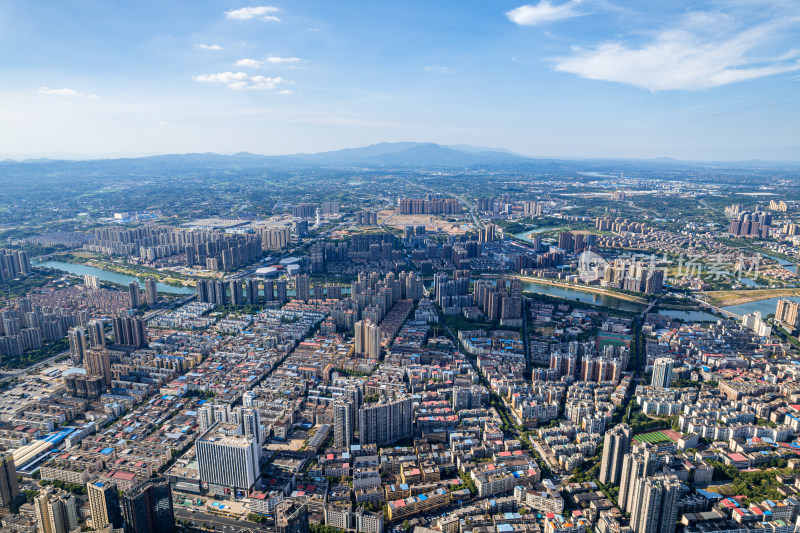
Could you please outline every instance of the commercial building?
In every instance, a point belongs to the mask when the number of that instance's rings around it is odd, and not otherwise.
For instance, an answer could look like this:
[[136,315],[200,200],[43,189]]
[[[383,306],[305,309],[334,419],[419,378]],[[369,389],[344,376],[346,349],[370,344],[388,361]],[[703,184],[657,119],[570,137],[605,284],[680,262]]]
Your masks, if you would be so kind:
[[122,496],[122,505],[125,533],[171,533],[175,531],[171,489],[167,478],[162,477],[146,480],[134,486]]
[[19,497],[20,492],[18,484],[15,462],[13,456],[9,453],[3,453],[0,457],[0,505],[7,507]]
[[220,492],[213,485],[225,490],[240,491],[249,491],[254,486],[259,474],[260,444],[255,436],[229,435],[219,433],[208,437],[199,439],[195,443],[201,482],[209,484],[209,489],[213,492]]

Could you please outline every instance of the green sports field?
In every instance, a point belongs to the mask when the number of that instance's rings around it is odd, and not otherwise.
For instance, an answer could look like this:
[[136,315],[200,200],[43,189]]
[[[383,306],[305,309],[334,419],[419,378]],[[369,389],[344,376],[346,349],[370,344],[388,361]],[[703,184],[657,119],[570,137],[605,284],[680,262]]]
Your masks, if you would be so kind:
[[659,430],[654,432],[641,434],[634,437],[634,440],[640,443],[646,443],[657,444],[665,442],[670,442],[673,440]]

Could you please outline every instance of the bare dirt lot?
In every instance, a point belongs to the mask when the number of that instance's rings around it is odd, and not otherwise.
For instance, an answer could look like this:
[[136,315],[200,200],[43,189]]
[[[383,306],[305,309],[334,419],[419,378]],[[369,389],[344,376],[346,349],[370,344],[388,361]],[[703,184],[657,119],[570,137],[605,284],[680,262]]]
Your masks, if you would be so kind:
[[427,231],[435,231],[440,230],[445,233],[450,234],[462,234],[466,233],[467,229],[472,228],[472,223],[467,221],[451,222],[439,216],[427,214],[407,215],[403,215],[397,214],[396,210],[386,210],[378,212],[378,222],[393,228],[402,229],[407,225],[425,225]]

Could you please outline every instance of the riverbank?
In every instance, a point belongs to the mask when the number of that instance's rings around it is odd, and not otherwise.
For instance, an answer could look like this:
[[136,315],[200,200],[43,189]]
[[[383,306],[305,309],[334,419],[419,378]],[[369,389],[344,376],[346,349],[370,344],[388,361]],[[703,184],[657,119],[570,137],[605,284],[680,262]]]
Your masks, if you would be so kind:
[[[57,271],[64,272],[81,278],[86,275],[90,275],[97,276],[101,282],[109,284],[116,284],[126,290],[129,284],[135,280],[140,284],[140,288],[144,286],[146,274],[136,272],[131,275],[114,270],[101,268],[87,264],[49,260],[41,262],[32,262],[33,269],[46,268],[53,269]],[[157,286],[158,293],[185,295],[195,293],[194,287],[179,284],[165,284],[158,281]]]
[[763,289],[743,290],[721,291],[709,291],[700,293],[705,297],[707,302],[716,307],[726,307],[744,304],[767,299],[800,296],[800,289],[796,288],[792,289]]
[[139,279],[149,276],[154,276],[161,284],[173,287],[182,288],[193,288],[196,284],[196,280],[192,278],[145,267],[123,264],[98,258],[85,254],[73,254],[57,255],[41,262],[42,264],[50,262],[62,262],[77,265],[81,265],[102,270],[108,272]]
[[623,293],[616,292],[611,290],[591,286],[556,282],[550,279],[524,276],[517,276],[520,280],[535,283],[571,289],[584,292],[606,296],[641,304],[647,306],[650,302],[646,299]]

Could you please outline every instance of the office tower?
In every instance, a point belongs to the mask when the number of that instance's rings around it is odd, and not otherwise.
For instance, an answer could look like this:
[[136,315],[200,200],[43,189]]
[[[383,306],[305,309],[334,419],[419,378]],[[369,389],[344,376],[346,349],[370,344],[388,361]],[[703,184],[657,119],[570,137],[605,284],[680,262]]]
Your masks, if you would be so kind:
[[225,488],[229,488],[233,491],[249,491],[255,483],[259,475],[259,468],[260,446],[256,437],[228,434],[224,427],[220,427],[220,431],[195,441],[196,452],[201,482]]
[[308,502],[301,502],[288,499],[282,501],[276,505],[275,510],[276,515],[275,519],[276,533],[309,533],[308,506]]
[[636,500],[631,515],[630,527],[634,533],[675,533],[681,485],[676,476],[668,475],[655,475],[643,479],[640,483],[640,490],[641,498]]
[[75,497],[71,494],[60,490],[57,492],[52,488],[49,487],[34,499],[38,530],[43,533],[68,533],[78,526],[78,517]]
[[144,301],[149,305],[155,305],[158,301],[158,282],[154,276],[147,276],[144,280]]
[[344,447],[349,448],[354,442],[355,406],[351,401],[342,399],[333,404],[334,416],[334,447]]
[[309,275],[303,274],[295,276],[296,290],[296,295],[297,299],[304,301],[308,301],[310,298],[310,280]]
[[355,352],[356,356],[362,356],[368,359],[378,359],[380,355],[380,328],[372,320],[367,319],[356,322],[354,327],[355,337]]
[[232,280],[229,282],[230,298],[231,305],[236,306],[242,305],[242,286],[240,280]]
[[80,365],[83,361],[87,346],[85,330],[83,327],[76,327],[69,330],[68,337],[71,360],[73,365]]
[[664,357],[660,357],[655,360],[651,382],[651,386],[659,388],[669,388],[672,380],[672,372],[674,361],[670,358]]
[[631,427],[626,424],[622,424],[615,427],[606,433],[604,441],[604,446],[599,481],[604,484],[609,484],[618,485],[620,481],[624,456],[630,452],[632,433]]
[[296,220],[295,223],[295,232],[298,238],[306,237],[308,234],[308,220]]
[[87,494],[90,506],[93,529],[100,529],[110,525],[115,528],[121,528],[123,523],[118,490],[116,483],[100,481],[87,482]]
[[412,421],[413,413],[411,397],[399,399],[365,406],[359,410],[359,443],[366,444],[388,445],[402,439],[409,438],[413,435]]
[[88,346],[92,348],[106,348],[104,324],[101,320],[93,320],[87,323],[88,342]]
[[122,505],[125,533],[175,533],[174,518],[170,485],[166,477],[158,477],[149,479],[135,485],[122,496]]
[[[276,283],[276,300],[282,304],[287,301],[287,284],[286,280],[278,280]],[[266,288],[265,293],[266,295]]]
[[140,307],[141,303],[140,294],[140,287],[138,281],[132,281],[129,285],[130,308],[136,308]]
[[107,388],[111,386],[111,362],[109,358],[108,350],[104,349],[90,348],[92,349],[86,350],[85,358],[86,374],[89,376],[101,376]]
[[0,506],[7,507],[17,499],[20,495],[15,464],[12,453],[2,453],[0,456]]
[[251,278],[246,280],[245,284],[246,302],[249,305],[256,305],[259,303],[258,280]]

